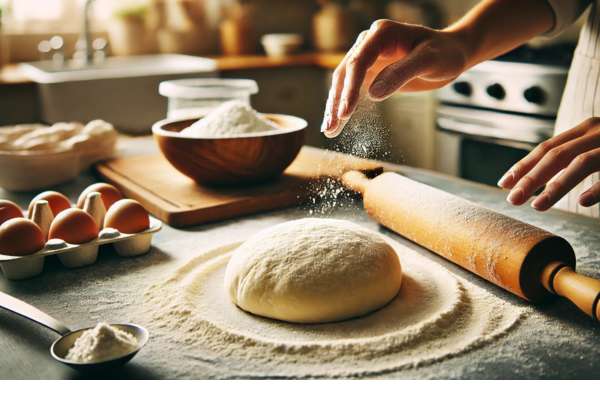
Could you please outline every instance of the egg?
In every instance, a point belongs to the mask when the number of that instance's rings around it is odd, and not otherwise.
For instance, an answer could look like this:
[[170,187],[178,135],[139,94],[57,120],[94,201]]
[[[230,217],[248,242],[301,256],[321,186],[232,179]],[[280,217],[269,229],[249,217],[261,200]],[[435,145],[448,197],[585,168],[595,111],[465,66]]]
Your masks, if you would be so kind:
[[6,221],[10,219],[16,218],[23,217],[23,213],[17,204],[8,200],[0,200],[0,226]]
[[150,222],[148,213],[140,203],[134,200],[128,199],[122,199],[112,205],[105,216],[104,223],[104,227],[108,227],[116,229],[122,233],[135,233],[140,232],[149,228]]
[[83,209],[85,200],[89,193],[96,192],[100,193],[105,207],[108,211],[112,204],[119,200],[123,198],[122,194],[117,188],[112,185],[105,183],[96,183],[87,187],[80,195],[77,202],[77,207]]
[[45,243],[43,234],[40,228],[34,222],[22,217],[17,217],[9,220],[0,226],[0,254],[15,256],[22,256],[32,254],[42,249]]
[[33,208],[35,204],[38,200],[47,200],[53,213],[54,217],[62,211],[71,207],[69,199],[64,195],[58,192],[54,191],[46,191],[39,194],[33,198],[29,205],[28,212],[29,219],[32,217]]
[[50,239],[61,239],[68,243],[75,244],[79,244],[86,243],[96,238],[99,232],[99,228],[93,218],[85,211],[75,208],[71,208],[62,211],[55,217],[50,226],[48,237]]

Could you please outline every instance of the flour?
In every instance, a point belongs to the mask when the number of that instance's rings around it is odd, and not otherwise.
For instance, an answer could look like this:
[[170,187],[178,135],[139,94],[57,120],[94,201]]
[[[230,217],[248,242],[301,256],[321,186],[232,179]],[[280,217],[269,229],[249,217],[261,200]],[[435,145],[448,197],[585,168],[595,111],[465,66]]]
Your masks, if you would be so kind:
[[[391,130],[375,103],[362,96],[351,119],[347,122],[342,131],[336,138],[327,140],[327,148],[334,151],[351,155],[361,158],[389,161],[391,156]],[[331,215],[340,204],[345,204],[352,198],[352,194],[344,188],[337,178],[325,178],[320,180],[311,182],[307,189],[309,194],[306,206],[309,215]],[[341,166],[337,172],[340,176],[343,171]]]
[[259,114],[247,104],[240,101],[235,100],[224,103],[209,113],[208,115],[181,131],[181,135],[189,137],[210,138],[231,137],[243,134],[259,133],[277,130],[278,126]]
[[461,278],[448,272],[436,262],[414,249],[390,241],[398,253],[402,264],[404,275],[402,287],[397,297],[385,307],[367,316],[341,322],[320,324],[291,324],[254,316],[235,307],[224,292],[222,284],[226,265],[232,253],[240,244],[233,244],[213,249],[197,256],[169,274],[166,279],[149,287],[144,296],[148,319],[147,323],[157,335],[164,335],[187,350],[188,362],[212,363],[219,359],[227,359],[229,365],[238,365],[240,370],[229,370],[230,374],[248,376],[262,370],[277,370],[280,377],[334,377],[365,376],[435,363],[496,341],[518,324],[523,315],[523,309],[501,300]]
[[391,153],[391,129],[386,123],[383,115],[379,109],[377,104],[362,96],[350,120],[348,120],[341,133],[335,138],[330,140],[329,147],[336,151],[353,155],[358,157],[382,160],[389,160]]
[[136,338],[132,335],[120,329],[111,326],[105,323],[99,323],[93,328],[85,331],[75,342],[73,346],[69,351],[66,357],[70,361],[90,363],[104,361],[120,357],[136,350],[138,343]]

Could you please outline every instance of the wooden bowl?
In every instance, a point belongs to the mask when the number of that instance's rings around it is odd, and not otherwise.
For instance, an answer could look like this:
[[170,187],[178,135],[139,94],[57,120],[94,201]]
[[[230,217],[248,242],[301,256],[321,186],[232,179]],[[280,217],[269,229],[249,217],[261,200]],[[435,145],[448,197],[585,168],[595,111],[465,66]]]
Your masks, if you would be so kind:
[[303,144],[307,122],[301,118],[278,114],[264,114],[281,129],[266,133],[245,134],[233,137],[219,138],[202,138],[186,137],[179,134],[182,130],[197,121],[197,119],[169,119],[157,122],[153,127],[154,136],[163,155],[177,170],[201,184],[208,185],[238,185],[264,182],[280,176],[296,157]]

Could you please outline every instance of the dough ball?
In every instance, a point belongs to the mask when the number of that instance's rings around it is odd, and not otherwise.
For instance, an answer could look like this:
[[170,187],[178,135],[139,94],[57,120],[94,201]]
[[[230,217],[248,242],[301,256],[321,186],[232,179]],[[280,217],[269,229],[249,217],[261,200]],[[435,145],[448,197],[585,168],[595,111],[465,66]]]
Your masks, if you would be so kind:
[[396,251],[378,234],[346,220],[308,218],[283,223],[259,232],[235,250],[227,266],[225,277],[225,287],[233,303],[253,314],[286,321],[302,323],[316,323],[338,321],[366,314],[385,305],[394,298],[400,289],[402,277],[401,267]]

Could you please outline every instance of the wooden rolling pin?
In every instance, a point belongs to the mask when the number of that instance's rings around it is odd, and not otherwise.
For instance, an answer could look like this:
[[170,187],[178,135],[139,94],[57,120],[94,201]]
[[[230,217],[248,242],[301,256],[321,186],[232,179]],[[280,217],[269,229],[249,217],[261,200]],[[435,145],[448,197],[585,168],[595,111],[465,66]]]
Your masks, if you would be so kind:
[[577,274],[574,269],[576,259],[573,249],[566,240],[549,232],[477,205],[461,198],[390,172],[384,173],[370,180],[361,172],[351,171],[342,175],[342,181],[346,187],[362,194],[365,210],[378,222],[403,236],[493,283],[529,301],[540,302],[553,293],[568,299],[584,312],[596,320],[600,319],[600,280]]

